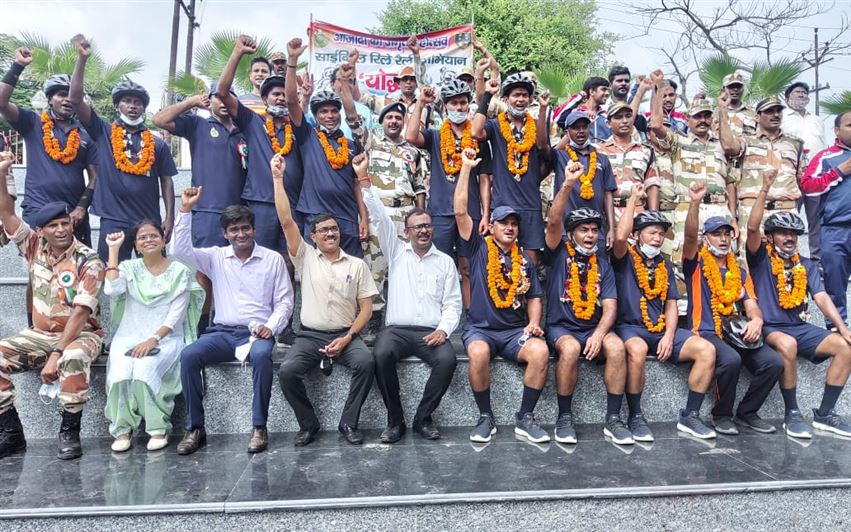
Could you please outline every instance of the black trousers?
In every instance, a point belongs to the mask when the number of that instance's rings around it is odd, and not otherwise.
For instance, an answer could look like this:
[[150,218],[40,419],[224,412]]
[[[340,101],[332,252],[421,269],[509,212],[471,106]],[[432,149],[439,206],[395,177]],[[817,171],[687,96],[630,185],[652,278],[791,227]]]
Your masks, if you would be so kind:
[[716,348],[716,374],[715,405],[711,412],[714,417],[732,416],[741,364],[745,366],[752,374],[750,385],[737,410],[738,414],[746,415],[756,413],[763,404],[771,390],[775,385],[783,371],[782,357],[765,343],[760,349],[750,350],[744,349],[738,350],[728,344],[714,334],[702,336]]
[[[280,367],[278,375],[283,394],[295,413],[299,425],[302,430],[316,430],[320,428],[320,424],[306,391],[304,378],[308,371],[319,366],[324,354],[318,351],[346,331],[331,332],[307,331],[301,330]],[[353,340],[343,351],[333,359],[334,366],[340,365],[349,369],[352,373],[351,383],[347,400],[340,421],[340,425],[347,425],[353,428],[357,428],[359,416],[372,384],[374,376],[374,360],[372,354],[359,336]]]
[[399,382],[396,365],[400,359],[413,355],[426,362],[431,368],[430,376],[426,383],[424,392],[414,419],[415,426],[432,421],[431,417],[450,385],[457,363],[454,349],[448,340],[439,346],[428,346],[422,338],[432,332],[432,328],[415,326],[388,326],[379,333],[374,346],[376,382],[388,411],[388,425],[392,426],[404,424],[404,416],[400,399]]

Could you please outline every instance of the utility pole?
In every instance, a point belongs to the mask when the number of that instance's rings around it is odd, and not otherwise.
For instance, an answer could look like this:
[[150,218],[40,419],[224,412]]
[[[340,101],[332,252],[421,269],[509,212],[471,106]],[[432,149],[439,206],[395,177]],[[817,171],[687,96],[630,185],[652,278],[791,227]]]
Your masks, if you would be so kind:
[[822,50],[819,49],[818,28],[814,28],[814,43],[813,54],[814,56],[812,60],[808,59],[805,54],[802,54],[802,60],[808,64],[814,71],[815,84],[811,91],[815,96],[815,114],[817,117],[820,113],[819,100],[819,92],[830,88],[829,82],[822,87],[819,83],[819,66],[832,60],[832,57],[825,59],[829,49],[830,41],[825,42]]
[[[173,80],[176,74],[176,66],[177,54],[179,35],[180,17],[181,0],[174,0],[174,5],[172,25],[170,56],[168,76],[169,81]],[[165,104],[170,106],[173,102],[173,92],[169,87],[167,91]]]
[[188,74],[191,73],[193,55],[194,33],[195,29],[199,26],[196,22],[195,11],[196,0],[190,0],[187,8],[181,1],[181,5],[184,5],[184,9],[188,18],[188,23],[186,47],[185,65],[184,72]]

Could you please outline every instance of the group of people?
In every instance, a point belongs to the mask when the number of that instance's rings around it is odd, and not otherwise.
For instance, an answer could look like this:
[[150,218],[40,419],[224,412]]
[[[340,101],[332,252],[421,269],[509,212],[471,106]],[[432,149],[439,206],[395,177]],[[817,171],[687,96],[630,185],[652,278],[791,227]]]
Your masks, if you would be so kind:
[[[232,89],[239,63],[257,50],[253,38],[239,36],[224,71],[209,91],[164,108],[153,117],[157,127],[189,140],[193,176],[175,214],[174,165],[168,146],[145,125],[148,91],[127,79],[113,89],[114,119],[101,118],[82,96],[89,43],[80,35],[72,39],[78,55],[73,75],[52,76],[44,85],[49,107],[40,115],[12,104],[9,97],[33,55],[22,47],[0,83],[0,113],[23,135],[29,151],[22,214],[14,212],[15,188],[0,191],[0,224],[30,266],[30,328],[0,342],[0,458],[27,447],[9,374],[41,366],[44,386],[57,385],[63,411],[59,437],[59,458],[80,457],[80,418],[88,394],[90,366],[103,349],[104,333],[98,318],[100,293],[108,296],[116,329],[109,349],[106,410],[116,453],[128,450],[143,419],[150,451],[167,447],[175,396],[183,393],[188,415],[177,453],[190,455],[206,443],[202,369],[232,359],[253,365],[251,454],[268,448],[268,408],[272,391],[274,342],[292,323],[296,273],[300,281],[301,325],[278,370],[279,384],[299,423],[295,446],[309,445],[321,429],[303,381],[316,366],[328,375],[339,364],[353,374],[338,428],[349,444],[361,444],[360,410],[374,381],[387,407],[388,423],[379,440],[396,443],[407,430],[396,363],[413,354],[432,367],[411,428],[426,440],[441,438],[434,414],[454,375],[457,359],[449,338],[464,322],[461,338],[469,359],[469,382],[479,413],[470,440],[486,444],[498,429],[491,405],[489,360],[497,355],[526,366],[513,431],[535,443],[551,441],[534,414],[553,354],[558,411],[552,438],[561,443],[577,443],[572,407],[580,358],[602,365],[607,395],[604,434],[620,446],[654,439],[640,408],[648,354],[665,363],[691,363],[678,429],[699,439],[737,433],[742,426],[764,433],[777,430],[757,413],[776,383],[786,404],[783,431],[795,438],[813,437],[796,398],[798,356],[818,363],[830,359],[821,404],[812,412],[813,427],[851,437],[851,427],[834,409],[851,369],[851,333],[846,324],[846,294],[851,256],[851,111],[835,117],[836,145],[817,150],[812,116],[806,112],[808,86],[797,81],[780,97],[764,98],[752,110],[742,100],[746,80],[738,73],[727,76],[716,103],[699,94],[682,114],[676,111],[676,85],[658,70],[633,82],[628,68],[614,67],[608,78],[588,78],[583,91],[557,108],[526,72],[502,76],[496,59],[477,41],[482,58],[437,88],[422,84],[417,39],[407,41],[416,65],[399,73],[400,92],[383,99],[359,92],[356,49],[333,73],[331,90],[314,91],[312,77],[296,72],[306,45],[297,37],[272,59],[252,58],[253,93],[239,97]],[[813,259],[799,255],[798,240],[807,230],[795,209],[805,204]],[[742,364],[753,374],[747,393],[734,410],[736,386]],[[88,209],[102,220],[97,252],[90,248]],[[828,329],[810,324],[806,318],[810,298],[826,318]],[[375,315],[383,322],[371,348],[362,337]],[[699,413],[712,383],[716,402],[707,421]],[[9,178],[13,157],[8,149],[0,157],[0,177]],[[541,186],[552,175],[552,193],[542,210]],[[641,101],[650,93],[650,112],[640,113]],[[803,139],[786,130],[794,123]]]

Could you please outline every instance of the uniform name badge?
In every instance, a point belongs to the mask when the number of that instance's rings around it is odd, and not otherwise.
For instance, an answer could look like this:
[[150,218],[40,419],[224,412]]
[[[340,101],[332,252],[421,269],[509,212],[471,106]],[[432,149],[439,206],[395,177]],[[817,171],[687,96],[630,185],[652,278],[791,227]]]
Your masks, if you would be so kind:
[[210,129],[210,136],[213,138],[217,138],[219,137],[219,133],[217,129],[213,127],[213,128]]

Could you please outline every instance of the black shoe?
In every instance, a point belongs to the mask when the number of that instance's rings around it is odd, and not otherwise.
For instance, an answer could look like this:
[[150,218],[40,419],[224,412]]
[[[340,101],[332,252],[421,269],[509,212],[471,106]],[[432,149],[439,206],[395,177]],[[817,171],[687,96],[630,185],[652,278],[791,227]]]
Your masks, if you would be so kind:
[[298,447],[302,447],[307,445],[314,441],[315,438],[319,431],[318,427],[313,429],[305,430],[300,430],[295,437],[294,446]]
[[435,425],[431,422],[424,422],[421,424],[414,424],[413,429],[414,433],[418,434],[423,438],[427,440],[435,440],[440,439],[441,435],[439,431]]
[[24,435],[22,426],[16,408],[13,407],[0,415],[0,458],[8,456],[14,453],[22,451],[26,449],[26,441]]
[[363,442],[363,435],[361,431],[348,425],[343,424],[338,427],[339,432],[344,435],[347,441],[352,445],[361,445]]
[[325,376],[330,376],[333,370],[333,359],[327,356],[323,356],[320,362],[320,369]]
[[380,438],[380,442],[390,444],[398,442],[406,432],[406,427],[404,423],[399,425],[389,426],[381,433]]
[[82,456],[82,452],[79,433],[80,433],[80,427],[82,412],[72,413],[63,410],[58,440],[59,440],[58,459],[69,460],[78,458]]

